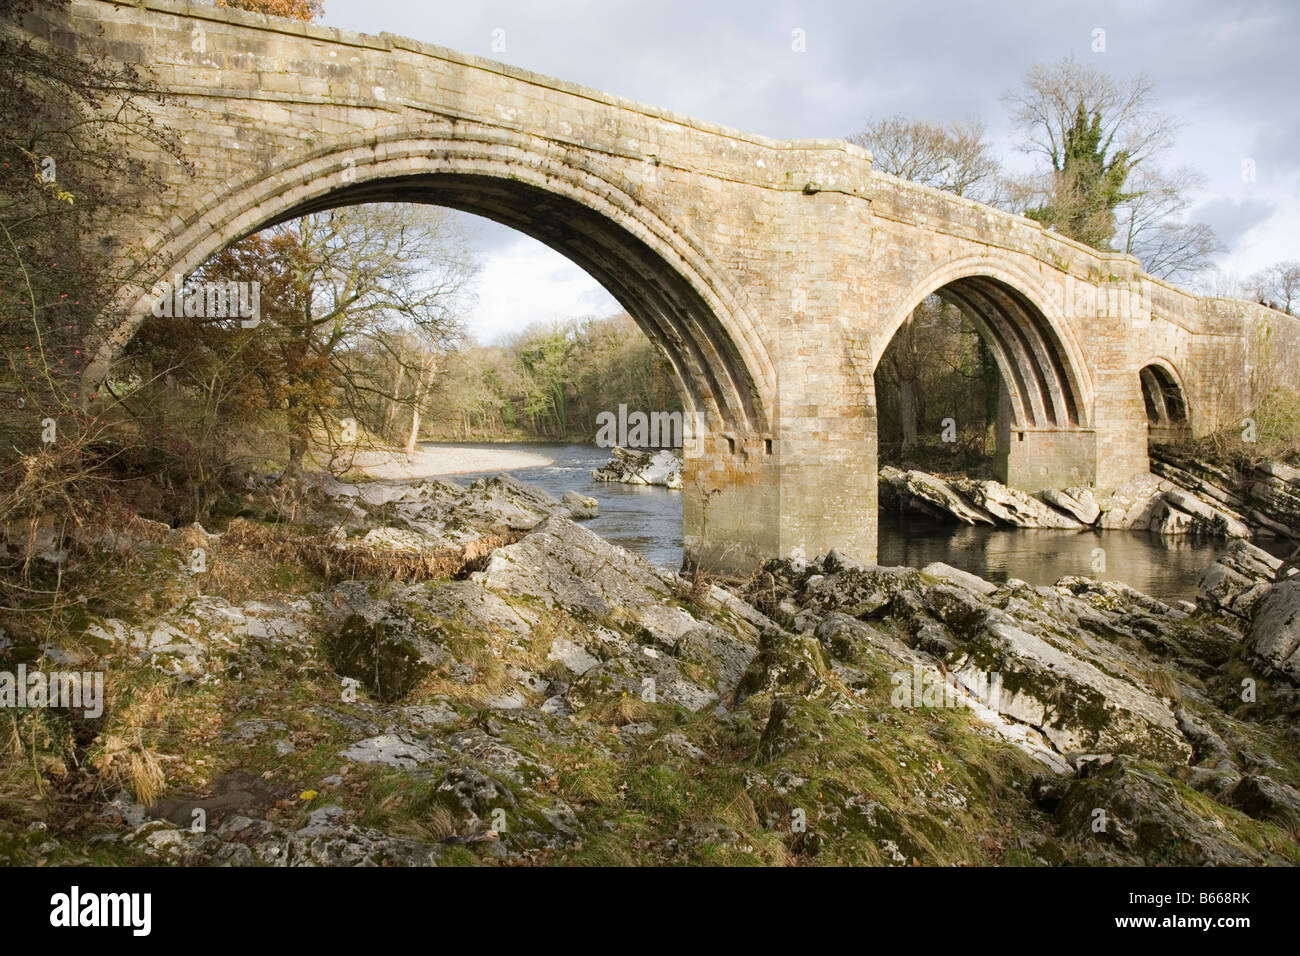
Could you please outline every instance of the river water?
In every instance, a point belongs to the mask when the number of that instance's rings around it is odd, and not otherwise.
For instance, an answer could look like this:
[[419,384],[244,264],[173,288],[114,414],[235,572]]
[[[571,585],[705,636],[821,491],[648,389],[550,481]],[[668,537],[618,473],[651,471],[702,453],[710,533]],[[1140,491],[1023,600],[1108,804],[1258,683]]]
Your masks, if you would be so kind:
[[[1016,577],[1034,584],[1051,584],[1068,574],[1120,581],[1162,600],[1194,600],[1200,573],[1224,551],[1227,543],[1216,539],[1166,537],[1146,532],[1017,530],[978,528],[923,520],[909,516],[880,515],[878,563],[919,567],[938,560],[998,582]],[[551,465],[513,470],[511,474],[558,497],[570,489],[595,498],[600,502],[600,517],[584,523],[591,530],[661,565],[675,570],[680,566],[682,553],[681,493],[664,489],[594,481],[589,472],[609,459],[607,450],[585,445],[522,444],[473,446],[526,451],[555,459]],[[447,476],[463,485],[495,472]]]

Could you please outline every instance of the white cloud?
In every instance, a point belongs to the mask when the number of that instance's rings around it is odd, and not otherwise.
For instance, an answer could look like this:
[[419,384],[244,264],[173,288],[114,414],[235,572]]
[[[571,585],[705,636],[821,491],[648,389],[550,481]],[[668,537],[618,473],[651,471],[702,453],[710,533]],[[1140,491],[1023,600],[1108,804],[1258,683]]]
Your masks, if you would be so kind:
[[599,284],[580,268],[548,247],[516,232],[514,242],[495,249],[485,260],[479,277],[477,303],[471,310],[467,323],[468,332],[481,342],[489,343],[538,321],[593,315],[603,316],[621,311],[621,307]]

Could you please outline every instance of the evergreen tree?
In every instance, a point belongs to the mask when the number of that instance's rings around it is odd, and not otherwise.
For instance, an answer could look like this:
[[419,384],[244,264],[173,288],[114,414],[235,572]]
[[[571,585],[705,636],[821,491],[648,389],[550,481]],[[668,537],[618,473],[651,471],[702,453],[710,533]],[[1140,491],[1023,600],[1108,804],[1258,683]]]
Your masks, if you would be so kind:
[[1052,177],[1052,194],[1048,202],[1028,210],[1026,214],[1061,233],[1100,250],[1109,250],[1116,230],[1115,209],[1130,198],[1123,189],[1132,167],[1130,155],[1126,149],[1111,150],[1113,138],[1105,135],[1100,111],[1090,112],[1081,100],[1077,106],[1073,121],[1066,131]]

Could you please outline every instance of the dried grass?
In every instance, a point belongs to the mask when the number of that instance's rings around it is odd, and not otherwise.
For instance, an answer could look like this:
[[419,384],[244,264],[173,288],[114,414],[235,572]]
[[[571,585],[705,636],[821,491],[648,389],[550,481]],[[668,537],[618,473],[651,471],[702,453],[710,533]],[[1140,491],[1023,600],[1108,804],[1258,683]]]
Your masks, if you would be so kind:
[[133,741],[119,735],[107,735],[103,740],[101,753],[92,764],[104,784],[110,787],[128,785],[140,803],[147,808],[152,808],[166,787],[166,779],[157,755],[145,745],[139,736]]
[[242,519],[234,519],[221,539],[222,551],[228,553],[255,553],[274,563],[298,562],[321,575],[327,583],[359,579],[419,581],[462,577],[483,567],[492,551],[520,540],[525,532],[511,531],[479,537],[460,547],[424,551],[385,549],[370,547],[341,547],[329,535],[289,536]]

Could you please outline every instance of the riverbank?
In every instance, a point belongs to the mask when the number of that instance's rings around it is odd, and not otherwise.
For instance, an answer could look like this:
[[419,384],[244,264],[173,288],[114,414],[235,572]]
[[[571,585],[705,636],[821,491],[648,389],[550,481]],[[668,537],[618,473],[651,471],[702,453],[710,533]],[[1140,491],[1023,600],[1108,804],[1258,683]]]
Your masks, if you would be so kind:
[[1230,463],[1197,458],[1157,445],[1151,451],[1151,471],[1133,477],[1109,493],[1097,493],[1089,487],[1043,490],[1031,495],[989,479],[976,479],[961,475],[939,475],[887,466],[879,469],[881,510],[913,513],[935,519],[975,526],[1068,530],[1103,529],[1157,533],[1168,538],[1182,536],[1255,540],[1287,551],[1300,539],[1300,469],[1279,461],[1260,460],[1243,469]]
[[507,447],[495,448],[476,444],[421,444],[410,454],[397,450],[365,450],[357,453],[353,465],[355,471],[370,479],[382,481],[413,481],[446,476],[506,471],[547,466],[553,463],[553,459],[545,455]]

